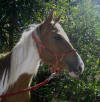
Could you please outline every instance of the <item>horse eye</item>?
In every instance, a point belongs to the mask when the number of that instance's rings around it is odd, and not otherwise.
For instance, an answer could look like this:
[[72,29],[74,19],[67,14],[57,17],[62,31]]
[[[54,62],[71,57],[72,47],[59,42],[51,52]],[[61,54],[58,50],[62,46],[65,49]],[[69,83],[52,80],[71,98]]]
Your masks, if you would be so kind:
[[57,40],[62,40],[62,37],[58,36],[53,37]]

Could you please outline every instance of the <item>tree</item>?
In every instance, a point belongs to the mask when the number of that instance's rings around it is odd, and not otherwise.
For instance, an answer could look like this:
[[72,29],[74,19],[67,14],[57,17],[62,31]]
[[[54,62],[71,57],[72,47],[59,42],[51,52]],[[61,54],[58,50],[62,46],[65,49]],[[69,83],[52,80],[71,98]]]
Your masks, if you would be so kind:
[[[100,20],[100,18],[99,14],[96,14],[96,10],[97,11],[94,6],[92,0],[80,0],[77,5],[70,5],[74,0],[63,0],[65,1],[60,0],[56,1],[56,4],[53,0],[49,2],[44,5],[48,5],[48,7],[46,9],[48,12],[51,7],[52,4],[54,9],[55,7],[56,11],[55,16],[57,16],[62,12],[61,16],[62,18],[60,23],[61,23],[64,29],[69,37],[71,41],[71,42],[81,55],[83,60],[84,60],[85,66],[85,72],[81,75],[79,79],[74,79],[68,76],[68,75],[65,71],[64,73],[66,74],[62,74],[57,78],[55,79],[49,84],[40,89],[39,89],[34,92],[33,93],[33,97],[35,96],[35,101],[44,102],[49,102],[53,99],[51,98],[60,98],[60,99],[69,101],[73,102],[99,102],[100,94],[99,86],[100,82],[100,78],[96,80],[96,76],[99,75],[100,71],[100,46],[99,48],[100,41],[98,37],[99,33],[97,31],[98,20]],[[44,79],[46,79],[43,77],[46,77],[48,73],[48,69],[46,72],[47,66],[43,65],[45,66],[40,66],[42,67],[38,74],[37,81],[36,80],[35,84],[38,83]],[[44,75],[46,76],[42,77],[40,76]],[[34,80],[32,84],[33,86],[34,84]],[[44,72],[45,74],[42,73]],[[32,98],[33,99],[34,101],[34,98]]]
[[9,50],[11,50],[14,45],[17,41],[19,39],[20,33],[22,30],[21,28],[24,26],[26,26],[34,22],[34,23],[36,22],[40,22],[42,20],[41,16],[42,12],[43,12],[41,8],[43,8],[41,4],[41,0],[37,1],[38,0],[5,0],[7,1],[3,0],[0,0],[0,9],[1,7],[0,11],[1,15],[0,16],[0,52],[4,51],[8,49]]

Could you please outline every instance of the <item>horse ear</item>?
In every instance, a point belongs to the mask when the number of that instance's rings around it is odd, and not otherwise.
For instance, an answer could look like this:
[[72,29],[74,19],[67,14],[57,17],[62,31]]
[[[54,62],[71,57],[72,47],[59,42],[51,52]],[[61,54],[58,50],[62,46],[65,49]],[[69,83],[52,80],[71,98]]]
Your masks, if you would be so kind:
[[61,15],[60,15],[55,19],[54,24],[54,25],[58,22],[60,21],[61,17]]
[[47,18],[45,22],[46,23],[48,24],[49,23],[53,20],[54,14],[54,9],[53,9],[50,14]]

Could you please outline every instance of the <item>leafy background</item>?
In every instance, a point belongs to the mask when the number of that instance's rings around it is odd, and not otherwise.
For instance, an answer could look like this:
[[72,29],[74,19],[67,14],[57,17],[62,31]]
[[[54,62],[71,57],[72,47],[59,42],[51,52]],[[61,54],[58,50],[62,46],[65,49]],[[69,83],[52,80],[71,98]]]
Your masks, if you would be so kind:
[[[70,39],[71,42],[81,56],[85,64],[85,70],[83,74],[77,79],[74,79],[70,77],[66,71],[62,73],[56,78],[51,81],[45,86],[36,90],[31,92],[31,102],[100,102],[100,1],[98,0],[0,0],[0,51],[1,53],[10,51],[13,47],[18,41],[24,29],[26,29],[29,24],[42,22],[47,16],[54,7],[55,11],[55,17],[62,14],[60,23],[63,27],[67,34]],[[36,85],[35,84],[40,82],[46,78],[50,75],[47,65],[41,64],[38,74],[33,80],[32,85]]]

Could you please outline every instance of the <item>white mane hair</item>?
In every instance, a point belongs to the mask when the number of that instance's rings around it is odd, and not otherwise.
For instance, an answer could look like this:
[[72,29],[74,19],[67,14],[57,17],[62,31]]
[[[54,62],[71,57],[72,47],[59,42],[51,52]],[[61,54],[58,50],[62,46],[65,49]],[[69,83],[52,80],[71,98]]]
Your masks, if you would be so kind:
[[6,92],[6,91],[9,86],[14,84],[20,76],[21,75],[25,73],[32,75],[36,75],[36,73],[37,73],[40,61],[41,60],[39,56],[38,51],[36,44],[36,43],[32,37],[32,33],[34,30],[34,34],[38,37],[36,29],[38,25],[30,25],[29,29],[28,31],[24,31],[22,34],[22,35],[19,41],[13,49],[12,51],[11,60],[11,65],[10,72],[9,81],[8,78],[8,72],[5,78],[4,85],[3,82],[5,74],[5,71],[4,71],[2,79],[0,82],[0,95],[5,92]]

